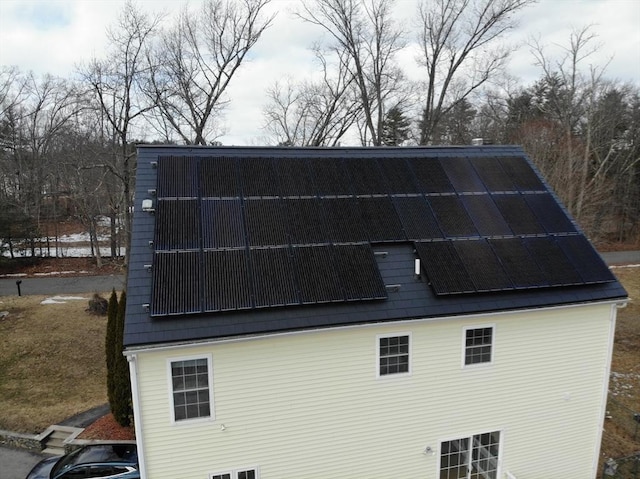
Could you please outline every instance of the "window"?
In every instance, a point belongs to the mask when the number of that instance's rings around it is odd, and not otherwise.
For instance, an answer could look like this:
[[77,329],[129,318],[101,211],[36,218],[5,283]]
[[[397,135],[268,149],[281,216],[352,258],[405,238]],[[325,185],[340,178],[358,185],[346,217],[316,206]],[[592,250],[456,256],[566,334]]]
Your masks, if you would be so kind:
[[490,363],[492,359],[493,333],[494,327],[482,327],[480,328],[465,328],[464,364],[465,365],[469,365],[485,363]]
[[172,389],[172,396],[173,418],[176,422],[185,420],[212,417],[212,387],[210,357],[171,361],[170,370]]
[[208,479],[258,479],[258,475],[257,468],[251,468],[247,469],[236,470],[218,473],[210,474]]
[[500,432],[491,432],[453,440],[441,442],[440,469],[440,479],[498,479],[499,446]]
[[406,334],[404,335],[382,336],[378,336],[378,376],[385,376],[402,374],[406,374],[410,373],[410,336]]

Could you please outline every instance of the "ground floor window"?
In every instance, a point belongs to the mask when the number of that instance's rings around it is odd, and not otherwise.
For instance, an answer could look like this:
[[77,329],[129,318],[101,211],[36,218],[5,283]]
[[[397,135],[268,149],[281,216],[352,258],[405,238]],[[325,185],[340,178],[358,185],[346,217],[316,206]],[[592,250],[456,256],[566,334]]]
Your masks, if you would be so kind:
[[497,479],[498,475],[500,432],[496,431],[447,441],[441,443],[440,468],[440,479]]
[[257,468],[245,468],[241,469],[214,473],[209,475],[209,479],[259,479]]

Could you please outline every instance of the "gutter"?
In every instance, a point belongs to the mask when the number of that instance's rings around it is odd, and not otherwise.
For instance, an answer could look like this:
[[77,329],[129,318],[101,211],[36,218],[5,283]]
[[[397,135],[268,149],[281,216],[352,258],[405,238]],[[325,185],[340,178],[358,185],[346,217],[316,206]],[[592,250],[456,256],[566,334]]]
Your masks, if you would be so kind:
[[134,418],[134,427],[136,438],[138,457],[139,470],[141,479],[146,479],[146,468],[143,435],[143,428],[141,416],[138,375],[137,355],[125,353],[129,366],[131,387]]

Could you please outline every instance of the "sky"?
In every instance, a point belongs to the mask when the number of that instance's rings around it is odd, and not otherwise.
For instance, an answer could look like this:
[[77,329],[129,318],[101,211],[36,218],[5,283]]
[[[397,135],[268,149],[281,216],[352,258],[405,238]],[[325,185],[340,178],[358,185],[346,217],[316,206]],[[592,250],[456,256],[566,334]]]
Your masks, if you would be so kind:
[[[68,78],[73,76],[77,65],[102,56],[107,45],[106,28],[115,22],[126,0],[0,0],[0,66],[15,65],[23,71],[32,71],[37,74],[47,73]],[[541,76],[526,41],[531,38],[538,37],[551,57],[560,58],[562,46],[567,46],[572,31],[591,24],[601,48],[586,61],[597,66],[607,65],[606,77],[640,85],[640,0],[540,0],[537,4],[526,8],[519,16],[519,26],[510,32],[507,40],[514,45],[521,45],[511,58],[508,72],[526,86]],[[266,91],[275,81],[288,77],[294,80],[305,78],[315,68],[309,47],[322,36],[319,31],[293,17],[291,13],[299,4],[299,0],[272,0],[268,11],[277,14],[271,27],[264,34],[234,78],[227,92],[231,101],[225,115],[224,126],[225,134],[218,139],[225,145],[263,145],[266,135],[262,113],[266,99]],[[148,12],[165,11],[170,17],[185,5],[186,0],[137,0],[136,5]],[[415,39],[408,36],[408,47],[401,53],[399,60],[414,80],[420,80],[420,71],[415,65]],[[415,15],[416,0],[395,0],[395,13],[402,24],[410,25]],[[189,7],[196,8],[203,0],[188,0]]]

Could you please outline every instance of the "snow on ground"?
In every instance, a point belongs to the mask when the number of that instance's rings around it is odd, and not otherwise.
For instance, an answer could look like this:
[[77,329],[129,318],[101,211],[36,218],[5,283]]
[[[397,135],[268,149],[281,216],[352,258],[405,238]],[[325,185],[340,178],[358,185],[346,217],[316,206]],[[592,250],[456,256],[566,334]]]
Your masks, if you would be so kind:
[[[36,248],[36,256],[53,257],[59,256],[64,257],[91,257],[91,250],[89,246],[63,246],[58,248],[58,255],[54,247],[50,248],[49,254],[47,254],[46,248],[43,247],[41,253],[40,248]],[[30,250],[14,251],[14,256],[18,258],[23,257],[31,257]],[[100,253],[102,257],[111,257],[111,252],[110,247],[100,246]],[[11,257],[8,250],[3,252],[5,257]],[[125,249],[120,247],[120,255],[125,255]]]
[[85,300],[89,299],[84,297],[66,296],[54,296],[46,299],[42,301],[41,300],[41,304],[63,304],[69,302],[67,301],[80,300]]

